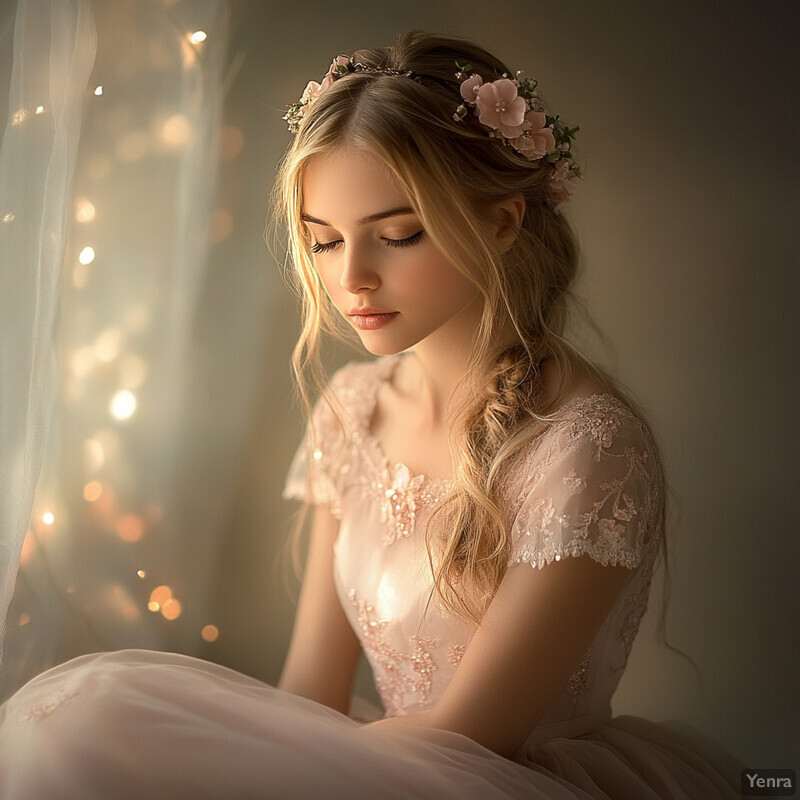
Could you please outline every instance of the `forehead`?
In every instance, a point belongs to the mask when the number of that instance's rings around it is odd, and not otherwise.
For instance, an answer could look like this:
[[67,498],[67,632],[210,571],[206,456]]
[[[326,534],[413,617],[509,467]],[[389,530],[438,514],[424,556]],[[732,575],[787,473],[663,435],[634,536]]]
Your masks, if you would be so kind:
[[311,157],[304,168],[302,180],[302,212],[333,223],[345,223],[362,218],[389,208],[410,205],[409,198],[383,161],[367,151],[345,148]]

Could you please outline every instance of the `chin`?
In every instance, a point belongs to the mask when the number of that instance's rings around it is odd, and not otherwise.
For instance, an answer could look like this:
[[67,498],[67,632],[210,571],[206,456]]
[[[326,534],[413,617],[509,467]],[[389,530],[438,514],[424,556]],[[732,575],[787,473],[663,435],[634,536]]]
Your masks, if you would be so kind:
[[382,341],[377,337],[365,337],[360,339],[362,347],[371,354],[378,356],[394,355],[409,350],[415,343],[402,342],[387,340]]

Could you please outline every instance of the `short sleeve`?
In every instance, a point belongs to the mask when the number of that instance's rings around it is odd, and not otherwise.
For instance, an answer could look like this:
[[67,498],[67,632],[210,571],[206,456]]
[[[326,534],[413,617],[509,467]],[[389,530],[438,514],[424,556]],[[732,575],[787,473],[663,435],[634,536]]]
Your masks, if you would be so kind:
[[[587,400],[580,414],[553,434],[525,463],[525,475],[521,483],[511,530],[511,546],[508,565],[527,563],[539,568],[565,557],[586,554],[603,565],[621,564],[630,569],[637,567],[657,541],[662,521],[663,477],[656,449],[649,431],[627,408],[610,396],[596,396]],[[601,397],[606,398],[611,407],[602,407]]]
[[[346,433],[325,397],[320,397],[314,407],[312,418],[313,424],[308,424],[302,439],[290,465],[282,495],[286,499],[296,499],[313,504],[329,504],[335,517],[340,517],[342,491],[340,482],[347,438]],[[333,376],[330,383],[330,388],[340,402],[347,393],[348,367],[344,367]],[[343,405],[344,416],[343,421],[347,420],[346,405]]]

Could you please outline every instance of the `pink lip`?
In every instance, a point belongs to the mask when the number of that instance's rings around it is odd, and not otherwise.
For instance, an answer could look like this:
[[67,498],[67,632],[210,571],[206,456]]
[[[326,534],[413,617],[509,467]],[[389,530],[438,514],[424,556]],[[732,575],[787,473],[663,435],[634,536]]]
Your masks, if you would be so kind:
[[381,328],[389,323],[397,316],[399,312],[378,311],[367,307],[354,310],[355,313],[351,312],[350,315],[354,325],[358,328],[364,330],[373,330]]
[[385,314],[389,314],[398,313],[387,310],[374,307],[365,306],[363,307],[354,307],[349,310],[348,315],[355,316],[368,315],[366,316]]

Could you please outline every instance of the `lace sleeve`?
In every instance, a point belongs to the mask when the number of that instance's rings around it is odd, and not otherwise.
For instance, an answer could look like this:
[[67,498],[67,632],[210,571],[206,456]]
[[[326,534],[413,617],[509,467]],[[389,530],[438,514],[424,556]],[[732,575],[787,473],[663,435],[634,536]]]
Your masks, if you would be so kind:
[[595,407],[584,407],[580,415],[548,440],[544,447],[538,447],[526,466],[527,480],[523,481],[511,528],[511,548],[508,564],[527,563],[539,568],[565,557],[586,554],[603,565],[621,565],[634,569],[657,538],[661,525],[663,482],[657,451],[647,428],[620,403],[609,397],[614,407],[599,409],[596,396],[585,400],[594,401]]
[[[313,504],[329,504],[335,517],[340,515],[341,493],[340,478],[346,440],[345,433],[326,399],[321,396],[313,409],[312,424],[308,424],[290,466],[282,495],[286,499],[297,499]],[[345,366],[332,377],[329,388],[337,397],[341,396],[347,377]]]

